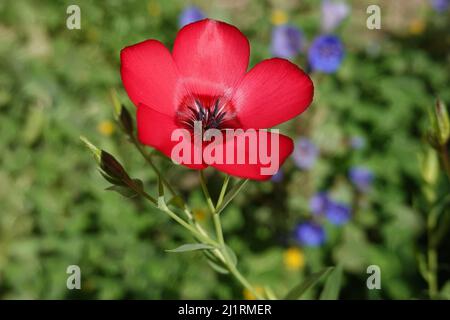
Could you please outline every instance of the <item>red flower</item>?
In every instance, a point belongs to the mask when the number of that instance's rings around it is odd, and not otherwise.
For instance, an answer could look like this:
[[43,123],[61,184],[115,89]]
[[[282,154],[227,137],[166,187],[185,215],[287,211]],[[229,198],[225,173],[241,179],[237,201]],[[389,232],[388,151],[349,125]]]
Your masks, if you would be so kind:
[[[309,77],[298,67],[287,60],[275,58],[262,61],[247,72],[250,48],[247,38],[236,28],[226,23],[207,19],[187,25],[181,29],[176,37],[172,53],[158,40],[149,40],[124,48],[121,53],[121,75],[124,86],[130,98],[137,107],[137,120],[138,136],[141,142],[155,148],[170,157],[173,149],[178,142],[171,140],[171,133],[178,128],[192,129],[194,120],[202,120],[202,128],[233,129],[262,129],[269,128],[284,122],[302,113],[311,103],[313,96],[313,84]],[[259,161],[250,164],[246,153],[246,162],[242,164],[210,164],[219,170],[235,176],[266,181],[271,175],[262,175],[260,169],[265,165]],[[269,149],[270,156],[277,157],[281,165],[293,150],[293,143],[291,139],[281,134],[271,133],[268,139],[279,138],[279,148],[274,150]],[[203,169],[209,165],[203,160],[200,164],[181,163],[195,169]],[[243,146],[234,144],[235,151],[239,152]],[[197,147],[192,144],[192,151]]]

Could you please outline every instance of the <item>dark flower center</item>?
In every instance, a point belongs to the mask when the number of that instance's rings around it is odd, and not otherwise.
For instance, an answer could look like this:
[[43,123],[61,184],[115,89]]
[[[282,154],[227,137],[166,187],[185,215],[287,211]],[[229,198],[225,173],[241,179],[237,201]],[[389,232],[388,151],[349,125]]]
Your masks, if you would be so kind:
[[190,97],[183,102],[178,109],[177,118],[180,124],[193,131],[195,122],[201,122],[203,132],[209,129],[223,129],[230,128],[230,122],[235,118],[233,109],[230,104],[225,98],[195,97]]

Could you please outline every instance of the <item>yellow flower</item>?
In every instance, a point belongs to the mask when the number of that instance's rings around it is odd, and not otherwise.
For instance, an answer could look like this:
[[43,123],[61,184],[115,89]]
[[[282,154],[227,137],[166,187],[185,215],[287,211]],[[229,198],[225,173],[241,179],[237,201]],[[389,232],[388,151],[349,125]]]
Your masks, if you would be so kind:
[[200,208],[195,208],[194,210],[193,208],[193,213],[195,220],[200,221],[204,221],[206,218],[206,214],[207,214],[204,209]]
[[[251,291],[246,288],[244,288],[243,292],[243,296],[245,300],[256,300],[256,298]],[[264,291],[263,287],[257,286],[254,288],[258,294],[263,295]]]
[[412,21],[409,26],[409,32],[414,35],[419,35],[423,33],[426,27],[425,22],[421,19],[416,19]]
[[99,123],[97,128],[100,133],[105,136],[109,136],[114,132],[115,128],[114,124],[110,121],[108,120],[106,120]]
[[288,17],[286,12],[282,10],[278,9],[274,10],[273,9],[271,16],[271,20],[272,24],[276,25],[280,25],[284,24],[288,21]]
[[283,259],[285,267],[289,270],[295,271],[300,269],[304,267],[305,260],[303,251],[298,248],[293,247],[288,249],[284,252],[284,254]]
[[156,17],[160,16],[161,12],[161,8],[160,4],[156,1],[154,0],[150,0],[152,1],[149,1],[147,6],[147,10],[150,16],[155,17]]

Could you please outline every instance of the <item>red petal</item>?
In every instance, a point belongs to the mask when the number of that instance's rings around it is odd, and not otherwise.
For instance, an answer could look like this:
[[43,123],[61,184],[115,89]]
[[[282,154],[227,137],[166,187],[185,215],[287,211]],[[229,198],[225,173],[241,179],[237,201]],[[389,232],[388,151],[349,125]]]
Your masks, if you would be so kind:
[[142,103],[157,110],[162,113],[169,115],[173,115],[177,107],[177,103],[183,95],[183,89],[180,85],[177,69],[170,52],[166,47],[158,41],[154,40],[149,40],[124,48],[121,52],[121,75],[124,86],[130,98],[136,106]]
[[[221,163],[212,163],[211,159],[205,154],[205,162],[219,170],[234,176],[258,180],[266,180],[275,174],[287,158],[292,153],[294,146],[293,142],[289,137],[279,134],[262,130],[254,130],[258,133],[256,143],[250,143],[250,139],[244,139],[245,143],[239,143],[239,140],[242,135],[235,135],[234,139],[229,139],[224,142],[225,148],[219,148],[216,150],[224,150],[219,155],[214,153],[215,158],[220,160]],[[235,151],[232,165],[226,158],[227,146]],[[267,147],[262,151],[259,143],[263,143],[260,136],[261,132],[265,133]],[[242,165],[238,163],[238,153],[245,155],[245,160]],[[271,162],[264,161],[259,154],[265,153]],[[278,138],[278,148],[272,147],[272,140]],[[261,171],[265,167],[267,171],[271,167],[270,173]],[[251,162],[251,156],[255,156],[256,162]],[[250,150],[250,145],[255,146],[255,150]]]
[[[145,105],[139,104],[137,111],[137,127],[139,140],[144,144],[153,147],[172,159],[172,149],[179,143],[176,141],[171,141],[171,137],[174,130],[179,129],[175,122],[174,118],[159,112]],[[194,169],[202,169],[208,167],[204,164],[194,164],[194,147],[191,143],[191,158],[186,164],[181,161],[181,164]]]
[[247,38],[235,27],[225,23],[207,19],[190,24],[181,29],[176,38],[173,49],[173,57],[184,80],[187,88],[193,92],[202,95],[207,95],[211,96],[222,95],[227,91],[231,93],[229,89],[233,88],[242,78],[247,70],[249,58],[249,44]]
[[259,63],[247,73],[238,87],[233,97],[240,122],[243,128],[269,128],[284,122],[302,113],[312,102],[314,89],[313,84],[308,75],[294,64],[286,60],[278,58],[274,58],[263,61]]

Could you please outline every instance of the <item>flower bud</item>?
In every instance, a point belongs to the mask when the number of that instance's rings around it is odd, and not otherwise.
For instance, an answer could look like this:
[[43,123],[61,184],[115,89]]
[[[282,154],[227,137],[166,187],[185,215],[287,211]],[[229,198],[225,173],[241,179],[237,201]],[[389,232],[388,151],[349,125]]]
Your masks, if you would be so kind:
[[448,113],[445,105],[442,101],[438,99],[436,102],[435,111],[437,125],[440,143],[442,145],[446,144],[449,139],[450,135],[450,122]]
[[439,98],[436,102],[435,107],[431,113],[430,111],[431,130],[428,134],[428,139],[430,144],[435,148],[439,148],[445,145],[448,141],[450,137],[450,122],[447,110],[445,105]]
[[90,149],[94,156],[98,164],[99,163],[100,165],[101,159],[101,150],[94,145],[85,137],[84,136],[80,136],[80,140]]
[[438,179],[439,173],[439,162],[438,157],[435,151],[430,148],[428,148],[420,157],[421,174],[423,179],[426,183],[430,185],[434,185]]

